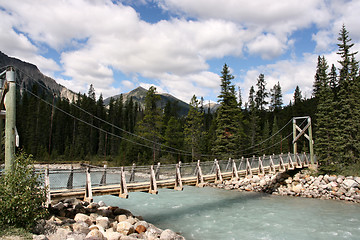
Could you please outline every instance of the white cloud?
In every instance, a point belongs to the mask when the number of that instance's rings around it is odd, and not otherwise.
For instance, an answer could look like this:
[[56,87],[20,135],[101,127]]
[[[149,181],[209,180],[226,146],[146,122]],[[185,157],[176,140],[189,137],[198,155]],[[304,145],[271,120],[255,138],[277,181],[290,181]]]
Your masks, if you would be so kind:
[[[319,54],[334,52],[328,47],[335,43],[340,26],[345,23],[354,40],[359,42],[360,36],[357,19],[360,8],[360,1],[294,0],[279,0],[270,4],[265,0],[252,1],[238,0],[221,1],[217,0],[160,0],[156,2],[168,13],[177,13],[179,17],[151,24],[141,20],[138,13],[132,8],[121,4],[129,0],[117,2],[109,0],[46,1],[36,0],[12,1],[0,0],[0,17],[2,22],[0,30],[7,33],[0,35],[0,49],[6,53],[36,64],[44,72],[51,75],[56,71],[60,71],[72,80],[58,79],[62,84],[74,90],[87,92],[88,85],[93,83],[98,96],[101,92],[107,97],[123,89],[135,86],[134,82],[122,79],[114,79],[114,70],[127,75],[128,79],[140,77],[154,81],[158,87],[188,102],[193,94],[199,96],[216,95],[219,87],[219,76],[210,69],[209,60],[226,57],[249,58],[257,54],[267,61],[280,56],[295,46],[292,34],[297,30],[313,26],[319,30],[313,36],[313,40],[317,42],[316,50]],[[246,73],[243,93],[247,94],[249,86],[254,85],[260,72],[264,72],[270,89],[279,79],[284,91],[292,91],[297,84],[306,92],[311,89],[315,66],[312,53],[301,59],[292,59],[255,67]],[[52,59],[41,56],[47,45],[59,52],[61,66]],[[114,88],[114,84],[115,80],[122,84],[119,88]],[[138,0],[135,4],[145,4],[145,0]]]
[[282,42],[272,34],[265,34],[258,36],[255,40],[250,42],[247,46],[250,54],[259,55],[264,59],[268,60],[283,54],[287,47],[285,43]]

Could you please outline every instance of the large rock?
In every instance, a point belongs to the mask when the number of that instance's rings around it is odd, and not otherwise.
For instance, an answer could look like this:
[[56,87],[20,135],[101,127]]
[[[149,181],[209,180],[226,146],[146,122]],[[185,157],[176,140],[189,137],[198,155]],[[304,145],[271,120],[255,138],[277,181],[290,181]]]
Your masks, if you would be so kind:
[[127,220],[127,216],[122,214],[123,215],[119,215],[115,217],[115,220],[119,222],[126,221]]
[[355,180],[349,179],[345,179],[342,184],[346,189],[349,189],[354,187],[358,187],[359,185]]
[[88,224],[84,222],[77,222],[72,225],[73,227],[73,231],[76,232],[85,234],[85,235],[89,233],[90,232]]
[[102,232],[96,229],[94,229],[90,231],[87,235],[85,239],[85,240],[87,239],[91,240],[89,239],[100,240],[105,240],[105,238]]
[[122,221],[117,224],[117,228],[116,231],[122,234],[127,235],[133,233],[135,230],[133,226],[133,225],[126,221]]
[[160,236],[160,240],[178,240],[183,239],[183,238],[179,236],[173,231],[169,229],[167,229],[163,231]]
[[98,217],[96,220],[96,225],[103,227],[105,229],[109,227],[110,222],[108,217]]
[[296,193],[301,193],[301,191],[303,188],[304,187],[300,184],[296,184],[298,185],[293,186],[292,191]]
[[87,215],[82,213],[78,213],[77,215],[76,213],[74,220],[77,222],[84,222],[88,224],[90,226],[92,223],[90,216]]
[[107,240],[118,240],[122,239],[122,235],[123,236],[121,233],[117,232],[111,232],[109,231],[105,233],[105,238],[106,236]]

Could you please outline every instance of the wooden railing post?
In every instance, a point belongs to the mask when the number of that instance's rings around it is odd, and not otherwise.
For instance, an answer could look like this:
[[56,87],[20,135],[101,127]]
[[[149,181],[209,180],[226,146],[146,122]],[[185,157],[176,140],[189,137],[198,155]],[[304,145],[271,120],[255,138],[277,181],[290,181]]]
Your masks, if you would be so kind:
[[238,172],[237,170],[235,161],[232,159],[232,180],[234,181],[238,181],[239,179]]
[[292,160],[290,152],[288,154],[288,163],[289,167],[288,168],[289,170],[293,170],[295,168],[294,165],[293,161]]
[[100,184],[98,185],[102,186],[106,185],[106,181],[107,169],[107,165],[104,165],[103,174],[101,180],[100,179]]
[[307,156],[305,152],[303,152],[304,160],[304,167],[308,167],[309,163],[308,157]]
[[127,199],[128,197],[128,193],[126,181],[124,169],[124,167],[121,167],[120,172],[120,188],[119,197]]
[[286,166],[285,165],[282,157],[283,153],[282,152],[279,156],[280,159],[279,164],[279,171],[282,172],[286,171]]
[[274,164],[272,156],[270,154],[269,158],[270,156],[270,169],[269,173],[274,174],[276,173],[276,169]]
[[160,179],[160,162],[158,162],[155,173],[155,179],[158,180]]
[[262,161],[261,157],[259,157],[258,168],[258,175],[264,175],[265,174],[264,169],[262,162]]
[[88,202],[92,202],[93,199],[92,192],[91,178],[90,171],[90,167],[87,167],[86,170],[86,179],[85,194],[84,201]]
[[176,172],[175,181],[175,185],[174,189],[177,190],[182,191],[183,189],[182,181],[181,177],[180,168],[180,163],[178,164],[176,164]]
[[216,184],[220,183],[220,185],[223,181],[223,180],[220,168],[217,160],[215,158],[215,182]]
[[302,167],[302,162],[298,154],[296,152],[295,154],[295,159],[297,164],[296,168],[302,168],[303,166]]
[[49,169],[48,165],[47,168],[45,170],[45,177],[44,175],[45,187],[44,185],[46,192],[46,199],[45,206],[48,207],[51,205],[51,201],[50,186]]
[[247,157],[246,162],[246,176],[252,176],[252,171],[251,166]]
[[153,165],[151,165],[150,168],[150,182],[149,193],[153,194],[157,194],[158,193],[157,189],[157,185],[154,171]]
[[200,164],[200,160],[198,160],[197,165],[197,172],[196,170],[197,174],[197,178],[196,185],[198,187],[204,187],[205,183],[204,184],[204,179],[202,173],[201,167]]
[[73,171],[73,167],[71,164],[70,172],[67,183],[67,189],[72,189],[73,187],[73,173],[74,175]]
[[131,173],[130,177],[129,182],[134,182],[135,180],[135,169],[136,165],[134,162],[132,165]]

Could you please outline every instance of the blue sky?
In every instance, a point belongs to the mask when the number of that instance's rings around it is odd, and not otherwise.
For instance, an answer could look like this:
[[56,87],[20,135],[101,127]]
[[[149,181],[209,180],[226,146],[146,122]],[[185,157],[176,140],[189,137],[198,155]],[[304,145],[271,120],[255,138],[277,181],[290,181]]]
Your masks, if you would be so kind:
[[189,103],[193,94],[215,102],[220,90],[220,73],[224,64],[228,64],[235,78],[233,83],[241,89],[244,103],[247,99],[250,86],[255,85],[260,73],[264,73],[268,91],[279,81],[282,88],[284,103],[288,104],[292,97],[295,88],[298,84],[304,97],[310,98],[318,55],[324,55],[330,64],[337,64],[337,37],[342,24],[346,26],[355,45],[354,51],[360,50],[360,32],[359,23],[360,1],[340,0],[277,0],[269,4],[267,0],[229,0],[225,1],[213,0],[67,0],[61,1],[53,0],[0,0],[0,50],[6,54],[36,64],[43,73],[52,77],[61,84],[76,92],[87,92],[89,85],[93,83],[98,97],[102,93],[104,98],[129,91],[139,86],[147,88],[152,85],[156,86],[159,92],[167,92]]

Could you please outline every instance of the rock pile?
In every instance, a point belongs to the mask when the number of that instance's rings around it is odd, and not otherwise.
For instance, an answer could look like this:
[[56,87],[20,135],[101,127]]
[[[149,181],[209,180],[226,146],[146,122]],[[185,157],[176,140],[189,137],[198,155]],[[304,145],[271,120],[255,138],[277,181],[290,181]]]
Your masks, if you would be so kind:
[[116,207],[107,206],[101,201],[98,203],[92,203],[82,202],[76,199],[70,199],[57,203],[49,209],[52,216],[49,220],[40,220],[34,230],[37,235],[33,235],[33,239],[42,240],[57,240],[61,239],[84,240],[120,240],[146,239],[183,240],[184,238],[171,230],[170,229],[162,230],[143,220],[141,216],[134,216],[130,211]]
[[316,177],[308,175],[309,174],[299,172],[292,176],[286,173],[268,174],[264,176],[258,176],[256,175],[243,178],[237,181],[226,181],[222,184],[210,184],[210,186],[230,190],[232,189],[242,191],[253,191],[270,193],[276,195],[285,195],[305,197],[310,198],[333,199],[350,201],[360,203],[360,177],[356,177],[350,176],[348,177],[332,175],[320,175]]

